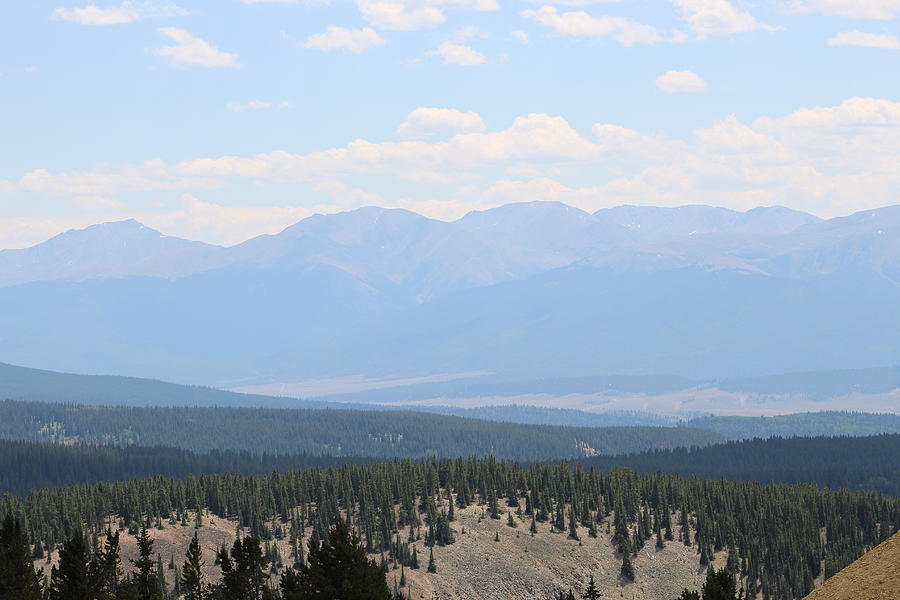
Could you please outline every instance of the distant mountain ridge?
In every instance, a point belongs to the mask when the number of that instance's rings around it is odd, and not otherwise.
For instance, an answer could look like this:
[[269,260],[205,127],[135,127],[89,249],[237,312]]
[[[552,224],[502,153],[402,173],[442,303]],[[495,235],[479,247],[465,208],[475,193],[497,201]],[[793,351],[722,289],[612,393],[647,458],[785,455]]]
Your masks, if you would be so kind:
[[900,362],[900,205],[829,220],[775,206],[742,212],[712,207],[617,207],[592,214],[556,202],[530,202],[474,212],[452,223],[437,221],[405,210],[368,207],[333,215],[313,215],[275,235],[260,236],[228,248],[165,236],[130,220],[65,233],[29,249],[0,251],[0,360],[60,370],[92,373],[109,372],[195,383],[216,383],[250,378],[280,381],[351,374],[406,376],[470,370],[564,376],[669,373],[689,377],[738,377],[787,372],[882,366]]

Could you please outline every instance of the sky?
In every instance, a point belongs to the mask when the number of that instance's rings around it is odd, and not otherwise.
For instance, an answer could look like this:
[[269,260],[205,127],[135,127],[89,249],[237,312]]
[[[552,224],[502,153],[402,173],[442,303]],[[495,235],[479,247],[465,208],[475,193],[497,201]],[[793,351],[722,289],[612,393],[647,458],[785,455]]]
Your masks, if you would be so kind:
[[777,204],[829,217],[900,202],[900,0],[555,0],[97,0],[31,0],[0,3],[0,248],[26,247],[63,231],[103,221],[135,218],[168,234],[227,245],[277,231],[313,213],[343,211],[366,205],[404,208],[448,221],[469,212],[518,201],[553,200],[591,211],[610,206],[708,204],[740,210]]

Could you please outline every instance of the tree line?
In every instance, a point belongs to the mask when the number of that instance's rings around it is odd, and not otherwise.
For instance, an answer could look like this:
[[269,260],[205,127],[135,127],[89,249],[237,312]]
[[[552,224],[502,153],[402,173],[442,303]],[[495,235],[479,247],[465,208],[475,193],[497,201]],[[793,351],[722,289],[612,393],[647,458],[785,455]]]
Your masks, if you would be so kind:
[[879,491],[891,496],[900,496],[900,434],[883,434],[865,437],[852,437],[772,438],[734,441],[703,447],[660,449],[624,456],[587,458],[584,462],[601,469],[607,470],[618,467],[626,467],[641,471],[660,471],[685,476],[696,476],[702,478],[722,478],[781,483],[814,483],[821,487],[833,489],[844,488]]
[[589,454],[612,454],[634,452],[660,447],[699,446],[723,440],[719,434],[688,428],[639,427],[569,427],[505,423],[407,411],[381,411],[194,407],[101,407],[7,401],[0,402],[0,438],[126,447],[130,445],[174,447],[201,453],[216,450],[246,451],[256,454],[296,454],[392,458],[432,455],[449,456],[492,455],[512,460],[542,460],[579,457]]
[[[582,459],[586,464],[607,471],[621,466],[644,472],[661,471],[678,475],[782,483],[814,483],[820,487],[878,491],[893,496],[900,496],[900,470],[894,457],[900,456],[900,433],[864,437],[772,438],[730,442],[701,447],[660,449],[634,454]],[[252,454],[247,451],[216,450],[202,454],[169,447],[63,445],[58,443],[0,439],[0,491],[21,495],[35,488],[85,484],[160,475],[178,478],[193,475],[220,473],[262,474],[270,471],[335,466],[344,462],[366,463],[375,459],[301,454]]]

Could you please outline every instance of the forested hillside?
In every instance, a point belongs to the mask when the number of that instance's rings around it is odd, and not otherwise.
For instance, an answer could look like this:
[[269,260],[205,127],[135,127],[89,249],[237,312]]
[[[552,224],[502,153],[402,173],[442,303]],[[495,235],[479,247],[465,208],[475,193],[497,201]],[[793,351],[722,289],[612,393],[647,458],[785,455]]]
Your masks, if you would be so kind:
[[275,469],[282,470],[332,466],[347,462],[364,463],[366,459],[298,454],[253,454],[248,451],[214,450],[208,453],[199,454],[177,448],[132,446],[122,448],[114,446],[64,445],[56,443],[15,440],[0,440],[0,495],[7,493],[22,495],[35,488],[90,484],[102,481],[113,481],[161,475],[177,478],[193,475],[222,473],[259,474],[268,473]]
[[[702,478],[758,481],[764,483],[812,483],[820,487],[878,491],[893,496],[900,496],[900,468],[895,457],[900,456],[900,433],[866,437],[772,438],[715,444],[703,447],[654,450],[642,453],[583,459],[585,464],[607,471],[621,466],[644,472],[661,472]],[[64,445],[45,442],[0,440],[0,493],[23,494],[35,488],[86,484],[159,475],[177,478],[193,475],[221,473],[260,474],[278,470],[333,466],[344,462],[365,463],[373,459],[295,454],[255,454],[248,451],[216,450],[201,454],[170,447]]]
[[584,428],[512,424],[404,411],[381,411],[225,408],[98,407],[5,401],[0,403],[0,438],[116,445],[170,446],[198,452],[214,450],[241,450],[256,453],[304,453],[314,455],[392,457],[493,455],[514,460],[536,460],[634,452],[650,449],[710,444],[723,439],[719,434],[688,428],[635,427]]
[[883,433],[900,433],[900,414],[886,413],[879,414],[858,412],[823,411],[821,412],[799,413],[766,417],[722,416],[703,417],[691,419],[686,422],[687,426],[716,432],[730,439],[745,439],[775,436],[787,437],[796,436],[812,437],[817,436],[865,436]]
[[702,478],[758,481],[765,483],[812,483],[825,488],[847,488],[861,490],[875,490],[893,496],[900,496],[900,434],[884,434],[867,437],[854,437],[774,438],[731,441],[702,448],[686,448],[655,450],[634,455],[583,459],[586,464],[606,470],[622,466],[645,472],[659,471],[685,476],[696,476]]
[[262,539],[289,538],[294,549],[310,534],[323,540],[332,521],[344,516],[359,530],[370,552],[384,552],[387,559],[413,569],[412,544],[437,547],[466,542],[462,530],[456,530],[454,511],[477,504],[485,519],[506,519],[512,529],[548,526],[586,543],[608,526],[622,564],[622,578],[634,578],[632,561],[646,542],[691,546],[701,567],[715,555],[728,549],[730,566],[752,598],[758,591],[768,598],[783,600],[802,597],[812,589],[815,578],[831,575],[900,528],[900,501],[874,493],[820,491],[809,485],[769,485],[724,481],[702,481],[661,474],[642,474],[620,469],[607,474],[572,463],[519,465],[488,459],[479,460],[403,460],[255,476],[214,475],[176,480],[160,477],[107,484],[30,492],[22,501],[9,496],[0,501],[0,515],[10,511],[23,519],[40,554],[85,525],[90,533],[102,534],[114,514],[119,527],[163,527],[190,523],[200,508],[220,517],[234,517],[252,534]]

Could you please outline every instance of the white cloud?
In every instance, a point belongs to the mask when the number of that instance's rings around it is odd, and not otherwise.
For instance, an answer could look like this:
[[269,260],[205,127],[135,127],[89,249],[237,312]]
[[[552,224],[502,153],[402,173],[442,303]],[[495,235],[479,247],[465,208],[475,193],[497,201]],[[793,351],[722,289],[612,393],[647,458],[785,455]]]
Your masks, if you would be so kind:
[[32,65],[30,66],[25,67],[25,72],[29,73],[33,73],[39,70],[39,67]]
[[568,36],[602,38],[611,38],[624,46],[629,46],[637,44],[652,44],[664,41],[664,37],[657,28],[624,17],[610,16],[595,17],[581,11],[560,13],[554,6],[545,5],[536,10],[526,10],[521,13],[523,17],[530,19],[552,30],[555,35]]
[[89,195],[85,196],[77,196],[74,201],[77,206],[85,210],[91,211],[112,210],[121,208],[124,205],[118,200],[113,198],[95,195]]
[[368,27],[357,29],[349,29],[341,27],[328,26],[325,33],[311,35],[302,46],[323,51],[342,49],[355,53],[360,53],[367,49],[383,45],[387,42],[374,30]]
[[444,13],[438,8],[431,6],[412,8],[406,3],[393,1],[363,0],[358,0],[357,5],[366,20],[377,28],[389,30],[410,31],[438,25],[446,21]]
[[490,37],[489,33],[472,24],[467,24],[462,27],[451,34],[450,41],[457,43],[463,43],[473,39],[487,39]]
[[386,200],[377,194],[366,191],[359,188],[351,188],[343,182],[338,180],[327,180],[319,183],[313,187],[313,192],[325,196],[328,200],[328,205],[331,210],[350,209],[368,205],[384,205]]
[[883,99],[853,97],[836,106],[831,107],[801,108],[782,118],[762,117],[755,122],[755,126],[765,130],[780,130],[790,128],[816,129],[830,131],[841,128],[858,127],[868,128],[882,126],[895,127],[900,125],[900,103]]
[[886,49],[900,49],[900,38],[896,35],[867,33],[855,30],[854,31],[842,32],[836,35],[828,40],[828,45],[833,46],[859,46]]
[[564,118],[540,114],[517,117],[508,129],[496,132],[459,134],[446,141],[430,143],[415,141],[373,143],[365,140],[356,140],[343,147],[299,155],[278,151],[246,157],[230,156],[189,160],[174,166],[174,171],[183,176],[207,178],[240,177],[271,179],[282,181],[332,178],[359,173],[405,173],[413,169],[442,170],[475,167],[503,166],[512,161],[579,161],[600,158],[600,146],[581,137]]
[[55,8],[50,17],[56,20],[65,20],[74,22],[84,25],[98,26],[130,23],[145,18],[183,16],[190,12],[171,3],[158,3],[150,1],[141,2],[125,1],[121,5],[101,8],[95,4],[91,3],[82,8]]
[[231,112],[244,112],[252,110],[268,109],[273,107],[272,102],[256,100],[251,100],[245,103],[230,103],[226,105],[226,109]]
[[486,62],[486,56],[466,45],[446,42],[441,44],[436,50],[427,53],[428,56],[439,56],[443,59],[443,63],[448,65],[475,66]]
[[782,162],[791,160],[794,156],[772,136],[760,132],[749,126],[738,121],[735,116],[731,115],[710,128],[701,128],[694,131],[695,139],[701,147],[712,152],[729,153],[735,154],[742,153],[753,153],[766,156],[768,160],[776,160]]
[[245,4],[252,4],[269,3],[292,4],[296,4],[299,0],[241,0]]
[[670,70],[656,78],[656,84],[657,88],[666,93],[674,93],[697,92],[706,89],[707,83],[698,75],[690,71],[684,71]]
[[[570,7],[581,7],[600,4],[610,4],[628,1],[626,0],[550,0],[550,3],[556,5]],[[532,2],[537,3],[544,0],[531,0]]]
[[157,47],[152,50],[155,54],[170,59],[174,65],[194,65],[210,67],[233,67],[238,66],[238,59],[237,55],[220,50],[201,39],[182,29],[168,27],[157,30],[162,34],[174,41],[177,45]]
[[265,234],[274,234],[312,214],[315,209],[290,205],[280,206],[231,205],[227,206],[201,200],[189,193],[181,196],[181,206],[164,212],[137,214],[135,218],[147,225],[171,235],[226,245],[230,245],[241,242],[253,236]]
[[518,30],[511,32],[512,36],[523,45],[529,43],[529,37],[527,33],[523,31]]
[[788,11],[799,14],[821,14],[831,16],[837,16],[861,19],[871,19],[890,20],[900,14],[900,0],[788,0]]
[[165,162],[159,159],[150,159],[136,166],[127,166],[117,170],[101,169],[68,173],[54,174],[45,169],[35,169],[24,174],[11,191],[61,195],[100,196],[122,193],[169,190],[202,189],[217,187],[219,183],[207,178],[175,175]]
[[[323,198],[321,206],[348,208],[355,203],[372,204],[378,198],[353,184],[356,177],[421,181],[433,186],[446,186],[454,198],[414,197],[386,201],[445,214],[472,203],[488,204],[517,199],[557,199],[589,209],[624,203],[663,204],[709,203],[745,209],[760,204],[781,204],[829,216],[897,202],[900,179],[900,102],[873,98],[851,98],[835,106],[805,108],[745,123],[732,116],[681,139],[646,133],[611,123],[595,123],[589,140],[561,117],[537,114],[517,118],[507,129],[484,131],[477,115],[446,109],[412,111],[407,119],[408,133],[427,133],[429,127],[450,124],[451,129],[479,129],[432,141],[414,140],[375,142],[359,139],[343,145],[300,155],[281,150],[246,156],[201,157],[170,165],[158,159],[116,169],[102,168],[81,172],[53,173],[41,168],[25,174],[16,182],[0,181],[0,192],[27,195],[120,197],[124,193],[173,190],[188,192],[229,186],[238,181],[287,183],[309,181]],[[590,182],[578,189],[566,183],[567,176]]]
[[726,35],[760,30],[767,31],[782,31],[782,27],[760,23],[750,14],[737,8],[728,0],[672,0],[674,5],[680,9],[683,17],[690,25],[693,32],[701,39],[714,35]]
[[454,109],[421,107],[410,112],[405,121],[398,126],[397,132],[405,137],[419,138],[449,133],[470,132],[482,132],[486,127],[482,117],[474,111],[465,112]]
[[356,0],[356,5],[365,19],[376,28],[387,30],[412,31],[441,24],[448,20],[443,10],[493,11],[499,8],[496,0]]

